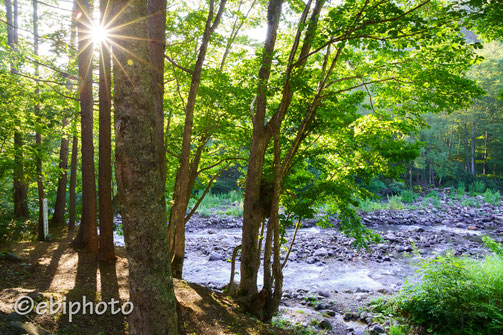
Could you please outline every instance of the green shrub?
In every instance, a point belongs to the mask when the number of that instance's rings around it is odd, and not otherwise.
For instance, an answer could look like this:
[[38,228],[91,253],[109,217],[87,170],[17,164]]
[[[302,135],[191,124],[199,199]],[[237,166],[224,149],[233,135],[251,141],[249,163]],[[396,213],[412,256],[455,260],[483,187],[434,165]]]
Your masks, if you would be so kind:
[[438,192],[435,190],[431,191],[426,195],[426,198],[438,198]]
[[405,184],[400,182],[393,182],[388,185],[388,187],[389,193],[394,194],[394,195],[399,194],[404,190],[405,190]]
[[211,208],[206,206],[202,206],[202,204],[201,204],[196,211],[201,217],[205,217],[206,218],[211,216]]
[[380,180],[375,177],[374,176],[370,182],[367,188],[368,188],[368,190],[375,194],[382,194],[386,188],[386,185]]
[[364,212],[373,212],[371,211],[386,209],[387,205],[378,201],[370,199],[365,199],[367,200],[360,201],[358,206],[359,210],[363,211]]
[[458,184],[457,193],[458,195],[463,196],[465,192],[466,188],[466,187],[464,182],[459,182]]
[[499,205],[499,204],[501,201],[501,196],[499,191],[497,191],[493,192],[492,190],[488,188],[483,195],[484,197],[484,201],[491,204],[495,205]]
[[486,190],[486,186],[484,182],[480,181],[475,181],[469,185],[469,192],[470,196],[475,196],[473,195],[481,194]]
[[382,310],[386,310],[407,323],[419,328],[422,333],[447,334],[503,334],[503,258],[496,256],[489,255],[480,260],[453,256],[451,252],[445,255],[423,261],[419,273],[420,281],[416,284],[406,284],[398,294],[383,305],[377,306]]
[[410,189],[406,189],[401,192],[401,200],[405,203],[409,204],[413,203],[415,199],[417,196],[414,192],[414,191]]
[[499,243],[498,243],[493,239],[487,236],[483,236],[482,239],[485,246],[489,249],[495,254],[499,257],[503,257],[503,246]]
[[223,212],[225,215],[237,217],[242,217],[243,213],[243,209],[239,207],[232,207]]
[[400,196],[395,195],[395,196],[388,197],[388,205],[390,210],[399,210],[403,209],[404,206],[401,200],[402,200]]

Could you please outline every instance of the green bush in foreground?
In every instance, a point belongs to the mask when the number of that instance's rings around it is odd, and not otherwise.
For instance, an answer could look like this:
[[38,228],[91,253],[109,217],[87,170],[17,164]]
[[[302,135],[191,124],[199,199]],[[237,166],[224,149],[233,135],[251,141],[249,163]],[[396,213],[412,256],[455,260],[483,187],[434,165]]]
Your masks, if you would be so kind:
[[503,334],[503,258],[498,255],[502,249],[500,245],[489,238],[485,238],[486,244],[498,254],[488,255],[479,260],[472,259],[465,257],[456,257],[449,253],[445,255],[423,261],[419,271],[421,279],[417,284],[408,284],[395,296],[388,301],[378,301],[374,303],[375,310],[386,314],[390,314],[406,323],[415,327],[420,333],[431,334]]

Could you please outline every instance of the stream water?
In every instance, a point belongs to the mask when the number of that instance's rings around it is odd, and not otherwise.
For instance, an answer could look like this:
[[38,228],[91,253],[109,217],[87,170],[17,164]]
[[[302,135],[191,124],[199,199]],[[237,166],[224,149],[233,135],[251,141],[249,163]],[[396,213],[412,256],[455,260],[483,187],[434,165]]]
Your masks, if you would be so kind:
[[[358,308],[365,305],[372,298],[397,291],[407,277],[411,278],[415,272],[418,256],[411,253],[415,248],[421,257],[426,257],[449,250],[457,254],[478,255],[487,252],[480,243],[480,235],[487,234],[501,240],[503,236],[501,208],[491,208],[493,214],[489,219],[481,214],[483,210],[468,217],[462,209],[458,218],[454,215],[450,215],[453,219],[448,222],[445,215],[425,211],[408,220],[406,212],[404,221],[381,214],[371,216],[363,221],[383,237],[383,242],[372,246],[367,250],[358,250],[352,247],[351,240],[334,228],[324,229],[313,227],[300,229],[288,263],[284,269],[284,293],[279,318],[306,325],[314,319],[327,319],[333,329],[327,333],[340,334],[364,334],[373,323],[358,312]],[[229,219],[221,225],[214,220],[196,217],[194,225],[189,223],[186,235],[186,259],[184,265],[184,280],[220,290],[229,282],[231,265],[230,260],[234,247],[241,243],[241,230],[238,219]],[[115,235],[116,245],[124,245],[123,237]],[[237,260],[235,281],[239,281],[239,260]],[[287,230],[286,239],[291,240],[294,230]],[[262,285],[260,271],[258,286]],[[349,312],[353,317],[347,317]]]

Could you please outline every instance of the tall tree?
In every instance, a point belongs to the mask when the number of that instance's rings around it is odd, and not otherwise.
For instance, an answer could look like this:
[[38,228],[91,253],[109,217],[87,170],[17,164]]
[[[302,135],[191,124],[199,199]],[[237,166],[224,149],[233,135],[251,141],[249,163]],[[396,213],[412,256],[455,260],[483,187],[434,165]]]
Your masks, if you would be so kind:
[[[13,175],[14,197],[14,219],[26,220],[29,216],[27,197],[28,186],[25,177],[23,162],[23,135],[20,129],[16,129],[14,135],[14,168]],[[13,0],[13,4],[10,0],[5,0],[6,10],[7,29],[8,43],[13,54],[18,51],[18,5],[17,0]],[[11,73],[14,77],[18,73],[17,66],[12,60],[11,65]]]
[[78,0],[79,12],[77,16],[78,44],[79,89],[80,93],[81,128],[82,154],[82,215],[81,222],[78,233],[73,242],[74,247],[84,248],[93,253],[98,253],[97,217],[96,206],[96,186],[94,166],[93,123],[93,104],[92,81],[92,67],[93,45],[90,33],[92,25],[92,12],[89,0]]
[[[46,239],[44,227],[44,212],[43,207],[44,197],[44,189],[42,167],[42,137],[39,129],[37,127],[36,136],[37,153],[36,162],[37,182],[39,211],[38,220],[38,238],[41,242]],[[36,0],[33,0],[33,31],[34,41],[33,45],[34,49],[33,52],[36,58],[39,53],[38,20],[38,4]],[[38,118],[40,111],[40,105],[37,100],[35,107],[35,117]],[[35,78],[38,78],[39,72],[39,68],[38,64],[35,64]],[[38,82],[35,91],[35,96],[38,100],[39,92]]]
[[147,21],[148,14],[146,2],[139,0],[119,0],[114,3],[113,11],[119,14],[111,30],[114,53],[113,61],[116,144],[115,148],[116,162],[116,175],[120,208],[129,263],[130,298],[135,307],[129,318],[130,334],[177,334],[178,330],[176,308],[169,252],[169,239],[164,198],[165,186],[163,182],[161,152],[164,148],[160,146],[156,136],[158,129],[156,112],[154,103],[153,72],[150,61],[149,35]]
[[[341,228],[361,242],[375,237],[364,229],[351,206],[362,193],[355,181],[355,176],[367,180],[373,174],[379,171],[397,175],[393,167],[413,158],[418,147],[405,142],[400,134],[414,132],[423,121],[420,115],[428,111],[452,110],[465,104],[479,92],[470,81],[460,77],[475,58],[471,47],[461,47],[454,53],[444,52],[440,58],[431,58],[431,49],[451,50],[453,44],[463,45],[457,22],[461,16],[448,5],[430,1],[398,2],[365,1],[345,2],[322,9],[326,2],[322,0],[309,1],[300,9],[296,34],[287,39],[288,50],[276,49],[275,44],[281,7],[281,1],[271,0],[269,4],[267,35],[262,56],[255,106],[252,113],[253,131],[251,138],[244,201],[241,271],[241,282],[237,293],[244,308],[264,320],[270,320],[279,306],[283,280],[280,247],[280,224],[279,207],[290,202],[285,198],[302,199],[309,195],[301,189],[309,189],[314,202],[321,194],[328,193],[336,200],[334,207],[342,221]],[[261,292],[257,294],[257,277],[261,254],[259,228],[268,217],[264,249],[264,284]],[[296,172],[306,174],[308,162],[324,174],[313,174],[313,182],[295,186]],[[291,215],[301,218],[312,214],[309,202],[297,200]],[[448,57],[457,66],[446,66],[442,57]],[[320,138],[324,138],[322,147],[310,149]],[[369,111],[356,113],[354,107],[360,105]],[[272,74],[276,86],[270,88],[268,81]],[[378,140],[387,145],[376,145],[379,136],[388,140]],[[330,174],[325,168],[335,162]],[[324,129],[331,136],[325,137],[320,131]],[[313,156],[307,154],[312,150],[319,153]],[[285,70],[273,68],[285,64]],[[348,158],[343,151],[352,153]],[[368,103],[362,104],[367,95]],[[315,142],[304,144],[307,139]],[[280,202],[284,193],[288,195]],[[275,65],[273,58],[279,58]]]
[[215,11],[215,0],[210,0],[210,6],[196,63],[191,71],[191,80],[190,89],[185,108],[185,120],[180,159],[180,165],[176,176],[173,203],[170,214],[170,230],[174,232],[173,275],[177,278],[182,278],[183,265],[185,254],[185,225],[187,209],[194,183],[197,177],[198,166],[202,148],[206,145],[204,142],[191,160],[191,147],[194,115],[194,111],[202,74],[203,66],[211,37],[220,22],[227,0],[221,0]]
[[[75,226],[76,198],[77,171],[78,155],[78,147],[77,124],[77,119],[75,116],[72,120],[72,148],[71,155],[70,172],[69,195],[69,215],[68,230],[73,231]],[[74,0],[72,12],[70,47],[74,47],[77,33],[76,20],[78,13],[78,5],[77,0]]]
[[[103,261],[115,259],[114,245],[113,240],[113,217],[112,194],[111,188],[112,184],[111,140],[111,65],[110,46],[107,39],[103,39],[99,46],[100,57],[99,64],[99,210],[100,238],[98,259]],[[110,8],[109,1],[105,0],[100,0],[101,29],[106,29],[110,18]]]

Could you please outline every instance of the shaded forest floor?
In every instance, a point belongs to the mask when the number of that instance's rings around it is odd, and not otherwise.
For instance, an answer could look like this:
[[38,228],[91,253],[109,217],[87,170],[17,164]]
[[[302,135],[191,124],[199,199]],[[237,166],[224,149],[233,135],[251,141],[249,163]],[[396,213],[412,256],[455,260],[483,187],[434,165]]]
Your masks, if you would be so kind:
[[[127,318],[120,313],[115,315],[108,312],[102,315],[77,313],[70,323],[68,316],[61,313],[37,315],[34,311],[22,318],[13,312],[14,304],[19,297],[29,295],[36,303],[49,302],[51,298],[55,301],[81,301],[84,295],[87,301],[103,301],[120,300],[122,304],[129,301],[128,282],[128,264],[124,247],[116,247],[117,260],[113,262],[97,262],[94,256],[81,252],[76,252],[70,245],[72,235],[67,235],[64,230],[56,234],[56,242],[19,242],[8,245],[9,249],[23,259],[16,261],[0,258],[0,334],[87,334],[128,334]],[[180,305],[182,334],[287,334],[282,330],[266,325],[238,311],[237,304],[230,298],[199,285],[188,283],[182,280],[175,280],[175,292]]]

